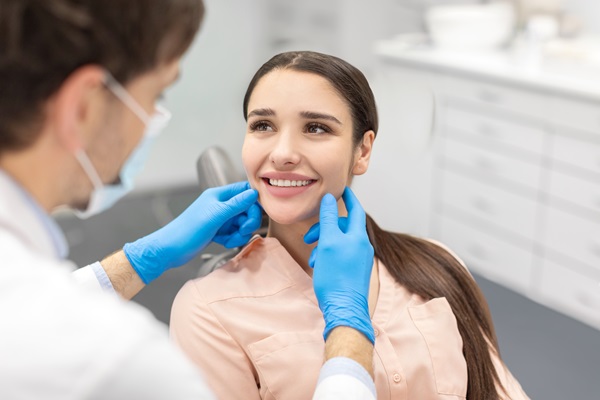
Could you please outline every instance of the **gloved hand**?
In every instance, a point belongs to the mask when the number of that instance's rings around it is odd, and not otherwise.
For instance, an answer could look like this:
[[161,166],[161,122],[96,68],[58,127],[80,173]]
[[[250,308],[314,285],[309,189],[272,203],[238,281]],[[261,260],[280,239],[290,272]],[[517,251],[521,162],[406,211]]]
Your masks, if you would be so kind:
[[347,218],[339,218],[336,199],[330,194],[326,194],[321,201],[320,222],[312,226],[303,239],[308,245],[318,240],[318,244],[311,254],[309,265],[314,268],[313,283],[316,296],[325,320],[325,340],[333,328],[340,326],[348,326],[361,332],[374,344],[374,332],[369,314],[368,301],[369,287],[374,255],[374,251],[367,234],[365,213],[352,191],[347,187],[342,196],[349,214]]
[[261,211],[257,202],[258,194],[256,190],[250,188],[248,182],[240,182],[220,187],[207,189],[180,215],[168,224],[155,232],[136,241],[125,245],[123,249],[126,257],[146,285],[168,269],[180,266],[191,260],[212,241],[216,242],[230,248],[241,246],[248,242],[253,232],[260,227],[261,219]]

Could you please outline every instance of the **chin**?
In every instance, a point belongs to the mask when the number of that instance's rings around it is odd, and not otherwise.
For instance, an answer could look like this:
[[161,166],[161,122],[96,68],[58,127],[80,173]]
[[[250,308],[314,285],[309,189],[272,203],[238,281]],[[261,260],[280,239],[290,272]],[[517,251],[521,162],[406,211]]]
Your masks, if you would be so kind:
[[318,219],[319,213],[318,209],[310,211],[307,210],[303,211],[296,209],[288,210],[284,208],[278,207],[279,208],[276,212],[271,209],[275,207],[265,207],[264,210],[267,215],[268,215],[270,220],[278,224],[283,225],[290,225],[314,220],[315,218]]

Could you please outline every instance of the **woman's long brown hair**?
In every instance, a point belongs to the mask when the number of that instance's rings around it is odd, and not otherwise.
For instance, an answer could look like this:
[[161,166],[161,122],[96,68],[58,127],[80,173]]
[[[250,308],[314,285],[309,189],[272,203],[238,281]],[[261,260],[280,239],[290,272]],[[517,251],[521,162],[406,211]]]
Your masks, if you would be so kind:
[[[456,258],[443,248],[429,241],[404,234],[384,231],[375,223],[371,217],[367,215],[367,229],[376,257],[382,261],[396,281],[410,291],[426,299],[445,297],[450,305],[455,316],[463,343],[463,351],[468,371],[467,400],[494,400],[500,398],[498,390],[503,388],[492,361],[492,352],[500,357],[492,320],[486,301],[475,281],[466,269]],[[246,92],[243,105],[244,117],[246,119],[248,102],[255,86],[263,76],[275,69],[286,69],[317,74],[327,79],[347,103],[351,111],[353,122],[353,141],[356,146],[360,143],[365,132],[372,130],[377,134],[378,118],[374,96],[366,79],[360,71],[348,63],[336,57],[314,52],[303,51],[283,53],[275,56],[264,64],[253,77]]]

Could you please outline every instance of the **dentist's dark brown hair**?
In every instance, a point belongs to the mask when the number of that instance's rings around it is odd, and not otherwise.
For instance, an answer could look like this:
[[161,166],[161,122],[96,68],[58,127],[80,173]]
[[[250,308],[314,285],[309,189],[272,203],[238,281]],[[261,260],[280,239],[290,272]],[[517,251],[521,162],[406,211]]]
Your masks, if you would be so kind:
[[[367,231],[375,252],[375,256],[383,262],[396,281],[412,292],[426,299],[445,297],[453,310],[463,342],[463,353],[467,363],[468,377],[467,399],[472,400],[500,399],[499,390],[504,390],[492,361],[490,351],[500,357],[493,324],[486,300],[472,277],[463,265],[445,249],[429,241],[405,234],[389,232],[382,229],[367,214]],[[282,53],[267,61],[256,73],[250,83],[244,98],[243,111],[246,119],[249,100],[256,85],[263,76],[276,69],[283,69],[316,74],[328,80],[346,102],[353,118],[353,141],[357,147],[366,131],[373,130],[377,135],[378,119],[374,96],[364,75],[356,68],[337,57],[313,52],[302,51]]]
[[74,71],[85,65],[96,65],[105,68],[122,84],[126,84],[132,79],[160,65],[174,60],[183,54],[191,44],[199,28],[204,12],[203,0],[1,0],[0,5],[0,152],[25,149],[36,140],[44,118],[44,105]]

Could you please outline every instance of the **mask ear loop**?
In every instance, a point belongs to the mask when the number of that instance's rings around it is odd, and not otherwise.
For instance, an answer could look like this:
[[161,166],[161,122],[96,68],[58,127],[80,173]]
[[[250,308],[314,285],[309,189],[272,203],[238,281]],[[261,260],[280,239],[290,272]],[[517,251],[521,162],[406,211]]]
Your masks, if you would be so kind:
[[105,80],[104,82],[107,88],[112,91],[115,96],[131,109],[132,112],[147,126],[151,118],[148,114],[123,86],[123,85],[114,78],[110,72],[106,71]]
[[171,112],[163,106],[159,104],[156,104],[154,113],[151,118],[147,126],[147,131],[149,136],[157,136],[168,124],[172,116]]
[[95,189],[98,189],[104,186],[96,170],[92,164],[89,158],[82,149],[78,149],[75,153],[75,156],[86,173],[91,181]]

